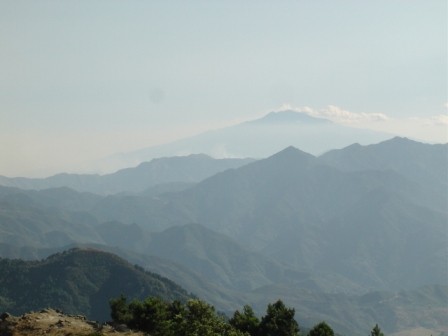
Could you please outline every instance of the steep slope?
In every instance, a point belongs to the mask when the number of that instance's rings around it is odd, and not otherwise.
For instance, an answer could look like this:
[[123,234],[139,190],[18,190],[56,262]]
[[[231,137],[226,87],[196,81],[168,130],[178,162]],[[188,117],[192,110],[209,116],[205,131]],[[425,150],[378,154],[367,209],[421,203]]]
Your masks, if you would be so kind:
[[123,294],[130,298],[143,298],[151,295],[158,296],[168,299],[178,299],[183,300],[189,297],[187,292],[173,282],[155,274],[144,272],[141,268],[137,268],[114,255],[96,250],[86,249],[75,249],[51,256],[42,261],[27,261],[4,259],[0,259],[0,311],[9,311],[15,314],[20,314],[30,310],[37,310],[47,307],[57,308],[71,314],[84,314],[94,320],[106,320],[110,319],[108,303],[110,299]]
[[[366,171],[344,172],[329,166],[312,156],[293,148],[289,148],[267,159],[256,162],[236,170],[224,172],[204,181],[191,189],[174,195],[171,201],[177,209],[182,208],[192,220],[232,237],[241,243],[287,263],[300,267],[305,270],[323,270],[329,267],[340,275],[349,274],[358,282],[370,288],[395,289],[402,285],[412,287],[440,281],[448,276],[446,265],[447,256],[444,247],[448,223],[448,216],[442,202],[432,201],[437,195],[430,186],[415,182],[394,171]],[[353,261],[348,272],[342,261],[336,257],[335,251],[343,250],[347,246],[354,247],[349,253],[353,256],[363,256],[368,266]],[[365,272],[367,266],[370,274],[363,279],[353,276]],[[419,258],[415,259],[415,244],[420,245]],[[419,274],[422,270],[434,271],[426,277]],[[388,254],[392,257],[390,263],[383,260]],[[393,275],[388,275],[388,270],[394,270]],[[382,254],[376,252],[381,245]],[[432,260],[429,270],[427,260]]]
[[61,174],[42,179],[20,178],[8,178],[0,176],[0,185],[20,188],[25,189],[34,189],[38,190],[51,188],[68,187],[75,190],[106,195],[124,192],[132,193],[145,191],[147,189],[162,184],[178,182],[189,183],[198,182],[217,173],[228,169],[237,168],[253,161],[250,159],[214,159],[206,155],[199,154],[197,155],[183,156],[155,159],[149,162],[143,162],[136,167],[123,169],[111,174],[103,175],[93,175]]
[[[248,165],[239,169],[225,172],[208,179],[185,191],[168,197],[179,209],[183,208],[197,216],[196,221],[232,236],[238,237],[242,240],[249,237],[252,242],[259,239],[258,247],[263,247],[263,235],[270,241],[281,229],[296,228],[301,223],[308,227],[322,223],[354,205],[362,194],[381,188],[406,195],[418,187],[408,180],[393,172],[361,172],[347,173],[323,164],[316,158],[293,147],[288,148],[268,158]],[[415,199],[420,199],[418,194]]]

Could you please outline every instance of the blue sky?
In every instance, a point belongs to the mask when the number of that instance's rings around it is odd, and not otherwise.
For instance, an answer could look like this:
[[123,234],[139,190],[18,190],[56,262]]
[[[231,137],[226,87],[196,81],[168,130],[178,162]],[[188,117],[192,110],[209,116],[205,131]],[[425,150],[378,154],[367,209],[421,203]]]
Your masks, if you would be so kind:
[[296,109],[354,126],[383,130],[432,142],[447,142],[447,2],[442,0],[318,1],[123,1],[114,0],[42,1],[0,0],[0,148],[3,158],[0,164],[0,175],[46,175],[62,171],[89,170],[86,162],[115,153],[161,143],[207,129],[220,127],[285,108]]

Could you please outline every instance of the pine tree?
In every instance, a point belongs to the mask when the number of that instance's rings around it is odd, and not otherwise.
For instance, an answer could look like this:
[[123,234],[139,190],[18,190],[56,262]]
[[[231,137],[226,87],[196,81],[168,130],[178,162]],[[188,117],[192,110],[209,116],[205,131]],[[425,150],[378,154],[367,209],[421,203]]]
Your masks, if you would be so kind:
[[243,333],[247,333],[252,336],[256,336],[257,334],[260,323],[260,321],[255,315],[253,309],[248,305],[244,305],[242,313],[237,310],[229,321],[232,326]]
[[378,325],[377,323],[374,328],[373,328],[371,332],[371,336],[384,336],[384,335],[381,331],[381,330]]
[[295,312],[294,308],[287,308],[281,300],[279,300],[273,304],[269,304],[267,308],[267,313],[262,319],[260,324],[259,333],[260,336],[299,336],[299,327],[297,323],[294,318]]
[[309,333],[308,336],[334,336],[334,332],[332,329],[326,322],[323,321],[319,323],[312,328]]

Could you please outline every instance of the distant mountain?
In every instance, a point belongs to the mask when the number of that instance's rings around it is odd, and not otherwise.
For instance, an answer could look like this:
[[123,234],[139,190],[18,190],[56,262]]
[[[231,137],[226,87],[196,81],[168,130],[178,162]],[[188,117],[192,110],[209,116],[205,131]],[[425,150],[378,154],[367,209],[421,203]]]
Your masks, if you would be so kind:
[[17,248],[22,248],[27,246],[43,248],[50,248],[64,246],[75,242],[92,243],[98,243],[102,241],[92,226],[98,223],[95,217],[80,209],[89,207],[97,198],[89,194],[80,194],[68,189],[54,189],[42,191],[25,191],[12,188],[0,187],[0,243],[12,244]]
[[448,167],[446,145],[428,145],[401,138],[396,138],[374,145],[355,145],[317,157],[290,146],[270,157],[249,163],[239,168],[226,170],[195,184],[174,183],[150,188],[143,192],[103,196],[76,192],[67,188],[34,191],[0,187],[0,253],[42,256],[37,250],[59,248],[68,244],[100,244],[147,268],[167,276],[226,311],[246,302],[264,310],[266,303],[283,297],[295,306],[300,321],[327,320],[342,330],[344,325],[356,334],[366,334],[373,323],[380,323],[388,333],[420,327],[442,332],[446,326],[440,317],[447,310],[442,306],[446,293],[447,268],[448,196],[445,178]]
[[355,171],[376,170],[380,171],[393,170],[414,181],[434,187],[438,186],[446,193],[448,186],[448,172],[446,168],[448,165],[448,144],[435,144],[433,145],[421,143],[405,138],[396,137],[378,144],[363,146],[358,144],[354,144],[343,149],[330,151],[320,156],[320,160],[332,166],[345,171]]
[[261,118],[243,123],[249,125],[263,124],[268,125],[273,125],[277,124],[282,125],[291,125],[295,124],[304,126],[305,125],[329,125],[334,123],[330,120],[319,118],[313,117],[305,113],[296,112],[296,111],[285,110],[280,112],[271,112]]
[[[76,193],[65,189],[28,192],[5,195],[0,206],[1,243],[15,242],[18,247],[30,245],[48,248],[75,243],[108,244],[140,252],[151,253],[165,258],[169,244],[168,231],[158,237],[163,243],[153,242],[153,250],[149,243],[154,235],[145,232],[161,231],[174,226],[196,223],[234,239],[244,248],[273,258],[292,269],[310,273],[330,271],[333,275],[346,280],[345,287],[354,289],[353,283],[365,289],[395,290],[442,282],[448,277],[446,243],[448,217],[446,188],[441,187],[443,172],[448,171],[445,146],[423,144],[404,139],[394,139],[366,147],[360,146],[362,155],[353,154],[354,170],[347,162],[346,167],[328,161],[329,156],[315,157],[293,147],[289,147],[271,157],[217,174],[185,190],[162,195],[117,195],[105,197]],[[197,231],[196,249],[186,250],[195,253],[206,246],[206,234],[202,235]],[[375,160],[383,162],[381,166],[370,164],[365,152],[377,153]],[[352,146],[334,153],[345,153],[359,146]],[[254,274],[247,283],[259,283]],[[204,264],[216,267],[209,258]],[[182,257],[179,244],[176,258]],[[326,287],[332,292],[336,287]],[[413,153],[420,153],[417,160]],[[193,259],[199,256],[190,254]]]
[[240,157],[265,158],[289,146],[294,146],[314,155],[318,155],[335,148],[342,148],[356,142],[363,144],[369,144],[388,139],[392,135],[340,125],[325,119],[312,117],[305,113],[287,110],[279,112],[272,112],[261,118],[220,129],[206,132],[198,135],[162,145],[145,148],[137,151],[119,154],[111,157],[107,160],[109,165],[122,167],[145,161],[156,157],[182,155],[193,153],[203,153],[216,157]]
[[[206,228],[198,224],[189,224],[182,226],[172,227],[163,231],[151,233],[135,224],[127,225],[117,222],[108,222],[95,227],[98,233],[107,245],[148,256],[154,256],[181,265],[199,276],[206,281],[227,290],[234,291],[249,291],[273,283],[295,284],[300,283],[303,288],[324,291],[337,291],[343,288],[342,283],[354,292],[361,291],[361,287],[342,277],[338,278],[331,274],[320,272],[318,276],[309,273],[301,272],[294,268],[276,261],[260,253],[254,252],[247,249],[228,237]],[[207,299],[213,301],[213,297]],[[190,290],[196,293],[195,289]],[[180,284],[184,285],[181,280]]]
[[154,159],[149,162],[143,162],[136,167],[123,169],[111,174],[103,175],[93,175],[61,174],[42,179],[22,178],[9,178],[0,176],[0,185],[25,189],[32,189],[39,190],[51,188],[68,187],[75,190],[83,192],[89,192],[103,195],[121,193],[136,193],[141,192],[159,185],[169,185],[174,188],[174,183],[183,183],[185,184],[198,182],[219,172],[229,169],[237,168],[254,160],[250,159],[214,159],[206,155],[200,154],[194,155]]
[[42,261],[27,261],[4,259],[0,259],[0,311],[8,311],[14,314],[21,314],[30,310],[37,310],[49,307],[60,309],[67,313],[76,314],[83,314],[92,319],[101,321],[110,320],[109,300],[122,294],[130,298],[144,298],[148,296],[157,296],[172,300],[186,300],[189,296],[186,291],[171,281],[156,274],[145,272],[141,268],[137,268],[120,258],[112,254],[90,249],[75,249],[54,255]]
[[[235,239],[243,245],[248,246],[290,265],[294,265],[306,270],[329,269],[367,287],[387,289],[411,288],[430,283],[443,283],[448,277],[446,266],[446,234],[448,227],[448,214],[444,195],[431,184],[421,184],[393,170],[367,170],[348,172],[327,165],[325,161],[290,147],[267,159],[261,160],[237,169],[218,174],[185,191],[169,197],[173,209],[182,209],[190,221],[195,221]],[[430,176],[435,166],[444,160],[428,161],[420,174]],[[412,163],[397,154],[397,160]],[[446,163],[441,169],[448,171]],[[377,147],[384,147],[388,144],[382,143]],[[400,146],[395,150],[400,154]],[[417,252],[414,246],[420,246]],[[417,143],[418,148],[423,144]]]
[[279,263],[261,254],[250,251],[226,236],[217,233],[198,224],[190,224],[179,227],[174,227],[152,235],[151,241],[144,253],[154,255],[183,265],[200,275],[209,282],[234,291],[249,291],[273,283],[296,283],[301,281],[303,286],[312,289],[326,290],[329,286],[320,287],[317,281],[313,283],[309,274],[300,272]]

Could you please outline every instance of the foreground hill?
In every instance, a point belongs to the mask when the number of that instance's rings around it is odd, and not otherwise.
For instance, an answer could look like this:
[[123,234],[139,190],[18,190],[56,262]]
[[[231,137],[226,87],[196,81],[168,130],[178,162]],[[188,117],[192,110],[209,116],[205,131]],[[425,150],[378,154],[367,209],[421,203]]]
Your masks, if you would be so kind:
[[14,316],[5,312],[0,318],[0,335],[5,336],[21,335],[22,336],[49,336],[72,335],[83,336],[102,335],[107,336],[111,335],[118,336],[122,335],[131,336],[143,336],[144,332],[139,332],[131,331],[126,328],[117,326],[117,328],[111,325],[103,325],[96,322],[87,320],[83,315],[70,315],[50,308],[46,308],[39,311],[26,313],[20,316]]
[[57,308],[72,314],[84,314],[94,320],[109,320],[109,300],[122,294],[132,298],[144,298],[148,296],[157,296],[171,300],[175,299],[184,300],[189,297],[186,291],[171,281],[156,274],[144,272],[142,268],[137,268],[117,256],[96,250],[86,249],[74,249],[65,252],[53,255],[42,261],[28,261],[4,259],[0,259],[0,311],[8,311],[14,314],[21,314],[31,310],[38,310],[48,307]]
[[0,185],[25,189],[32,189],[39,190],[53,188],[67,187],[82,192],[88,192],[105,195],[123,192],[131,193],[142,192],[155,186],[168,184],[172,186],[175,183],[191,183],[198,182],[217,173],[228,169],[237,168],[253,161],[250,159],[214,159],[206,155],[200,154],[187,156],[179,156],[175,157],[154,159],[149,162],[143,162],[136,167],[123,169],[111,174],[104,175],[60,174],[46,178],[41,179],[25,178],[21,177],[15,178],[9,178],[0,176]]

